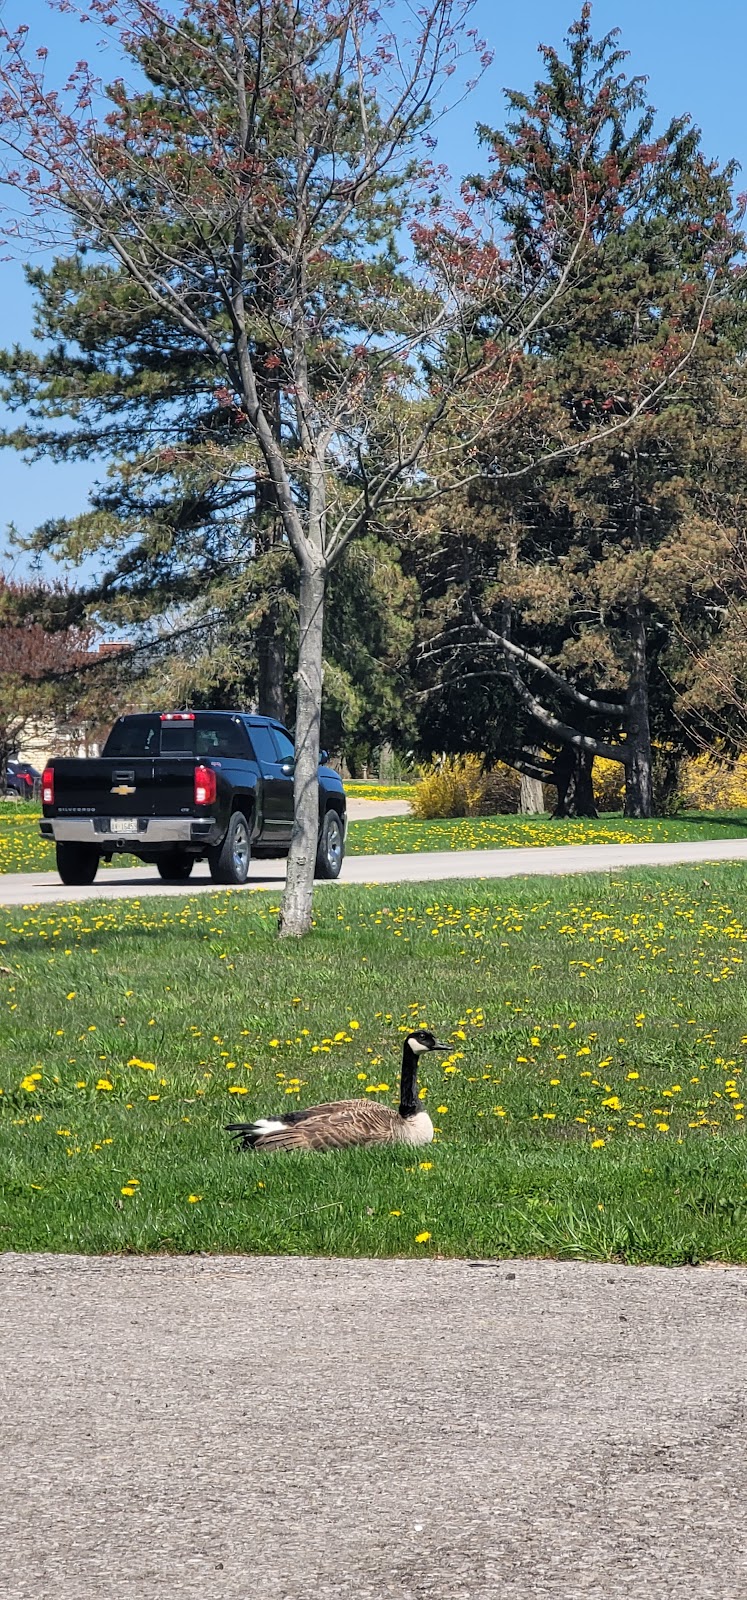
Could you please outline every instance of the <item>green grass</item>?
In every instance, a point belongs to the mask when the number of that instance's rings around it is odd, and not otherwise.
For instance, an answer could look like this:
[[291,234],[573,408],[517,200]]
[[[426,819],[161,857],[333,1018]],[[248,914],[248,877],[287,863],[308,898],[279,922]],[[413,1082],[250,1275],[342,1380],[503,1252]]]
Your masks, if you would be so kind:
[[[277,903],[268,895],[230,894],[0,911],[0,1030],[0,1249],[77,1251],[232,1251],[390,1255],[551,1255],[641,1261],[747,1260],[747,1147],[741,1090],[747,1041],[744,983],[747,869],[739,864],[590,878],[318,891],[316,931],[299,945],[276,942]],[[421,1076],[439,1136],[427,1150],[382,1149],[322,1157],[239,1155],[222,1130],[226,1122],[325,1098],[362,1094],[395,1101],[402,1035],[414,1022],[431,1024],[451,1044],[451,1055],[428,1060]]]
[[348,854],[415,853],[430,851],[611,843],[639,843],[740,837],[747,834],[747,811],[732,811],[727,813],[687,812],[675,817],[639,821],[614,813],[603,814],[599,819],[554,819],[548,816],[524,817],[515,815],[421,821],[406,817],[386,817],[350,823],[348,838]]
[[[623,818],[616,814],[605,814],[596,821],[504,816],[419,822],[406,816],[351,822],[348,833],[348,854],[415,853],[430,851],[558,845],[562,844],[654,842],[741,837],[747,834],[747,810],[719,814],[690,812],[680,816],[643,822]],[[38,833],[39,809],[22,803],[15,807],[8,805],[0,809],[0,873],[55,870],[54,847]],[[117,855],[114,864],[120,867],[138,864],[134,857]]]

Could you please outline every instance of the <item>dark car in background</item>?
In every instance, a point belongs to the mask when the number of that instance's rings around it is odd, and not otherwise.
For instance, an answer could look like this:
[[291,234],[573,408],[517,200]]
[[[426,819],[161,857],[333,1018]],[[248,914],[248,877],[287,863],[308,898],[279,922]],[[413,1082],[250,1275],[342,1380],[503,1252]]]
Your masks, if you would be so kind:
[[13,759],[7,762],[7,778],[6,793],[14,797],[31,800],[40,794],[41,774],[30,764]]
[[[43,836],[55,840],[58,872],[66,884],[92,883],[101,860],[111,861],[117,853],[127,853],[154,865],[164,880],[186,881],[196,860],[206,859],[215,882],[237,885],[246,881],[251,856],[287,856],[294,820],[294,746],[289,732],[274,719],[240,712],[179,712],[125,714],[114,724],[100,758],[53,759],[42,776]],[[319,769],[319,818],[315,876],[334,880],[340,873],[345,848],[346,800],[340,775],[325,764],[326,752],[322,752]]]

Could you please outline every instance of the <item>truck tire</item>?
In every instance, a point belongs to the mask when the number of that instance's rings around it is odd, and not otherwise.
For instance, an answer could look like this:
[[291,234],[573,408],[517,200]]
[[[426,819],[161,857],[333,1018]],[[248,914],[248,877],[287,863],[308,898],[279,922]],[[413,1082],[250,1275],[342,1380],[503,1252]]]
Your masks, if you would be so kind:
[[65,885],[88,885],[94,882],[97,872],[101,855],[95,847],[81,843],[60,841],[56,843],[56,861],[58,874]]
[[338,812],[330,809],[325,815],[319,837],[315,869],[315,877],[322,879],[334,880],[339,877],[344,856],[344,837],[342,821]]
[[246,882],[251,858],[251,838],[249,825],[246,818],[242,812],[237,811],[232,814],[226,835],[221,846],[208,850],[208,861],[211,878],[217,883],[238,885]]
[[176,851],[171,854],[160,857],[156,862],[157,870],[161,878],[168,881],[183,882],[189,878],[192,872],[195,858],[181,851]]

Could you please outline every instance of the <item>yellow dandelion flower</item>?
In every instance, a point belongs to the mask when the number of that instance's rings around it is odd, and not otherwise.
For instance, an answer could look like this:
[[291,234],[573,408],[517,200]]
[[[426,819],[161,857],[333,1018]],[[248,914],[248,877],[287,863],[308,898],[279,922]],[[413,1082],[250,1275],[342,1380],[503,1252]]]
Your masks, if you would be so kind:
[[415,1236],[415,1242],[420,1243],[428,1242],[431,1238],[431,1233],[427,1231],[423,1231]]

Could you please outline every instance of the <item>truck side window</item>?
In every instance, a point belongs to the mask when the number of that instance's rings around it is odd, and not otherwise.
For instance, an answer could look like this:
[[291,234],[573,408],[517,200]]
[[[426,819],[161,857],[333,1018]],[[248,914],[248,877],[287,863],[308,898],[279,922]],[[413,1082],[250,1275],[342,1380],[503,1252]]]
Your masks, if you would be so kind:
[[279,760],[284,763],[287,762],[293,763],[295,760],[295,749],[292,740],[284,729],[278,725],[272,724],[272,731],[274,740],[279,752]]
[[249,755],[248,743],[245,730],[241,722],[229,717],[211,717],[203,716],[195,723],[195,757],[202,758],[247,759]]
[[251,725],[249,732],[256,760],[261,764],[275,764],[278,759],[270,730],[267,726],[259,725]]

